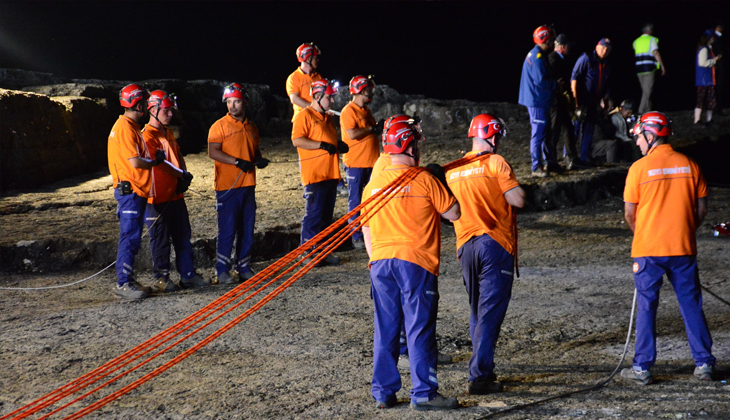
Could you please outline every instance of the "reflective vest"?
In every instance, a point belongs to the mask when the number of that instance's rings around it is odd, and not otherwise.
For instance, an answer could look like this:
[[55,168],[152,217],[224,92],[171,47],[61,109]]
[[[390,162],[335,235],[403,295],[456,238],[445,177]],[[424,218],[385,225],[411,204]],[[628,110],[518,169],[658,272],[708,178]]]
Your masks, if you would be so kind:
[[652,51],[649,50],[653,40],[654,45],[658,45],[658,40],[657,38],[647,34],[643,34],[633,42],[633,46],[635,53],[635,58],[636,72],[640,74],[652,72],[661,67],[654,56]]

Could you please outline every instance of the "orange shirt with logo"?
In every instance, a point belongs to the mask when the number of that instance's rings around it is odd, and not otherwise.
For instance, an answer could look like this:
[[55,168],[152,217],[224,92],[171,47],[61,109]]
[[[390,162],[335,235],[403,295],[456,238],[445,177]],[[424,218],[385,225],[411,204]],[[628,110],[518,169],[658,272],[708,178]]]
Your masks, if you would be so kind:
[[636,225],[633,240],[631,256],[635,258],[640,257],[662,257],[696,255],[696,217],[697,199],[708,196],[707,185],[698,165],[691,159],[684,155],[674,151],[670,144],[661,144],[652,149],[648,155],[637,161],[630,168],[627,176],[624,194],[624,202],[636,204]]
[[[453,207],[457,202],[441,183],[427,171],[422,171],[412,181],[395,192],[392,198],[363,225],[370,227],[372,250],[370,262],[385,259],[399,259],[413,263],[438,276],[439,272],[441,238],[440,233],[441,222],[440,215]],[[409,169],[407,165],[392,165],[387,167],[367,184],[363,192],[363,202],[374,195]],[[378,205],[379,200],[375,200],[364,209],[365,212]]]
[[[297,148],[300,166],[302,184],[307,185],[328,180],[340,180],[339,162],[337,153],[331,155],[323,149],[316,149],[312,150]],[[322,141],[337,146],[338,142],[338,137],[336,129],[329,115],[323,115],[308,106],[294,118],[291,140],[303,137],[315,141]]]
[[[223,152],[238,159],[254,162],[260,141],[259,132],[256,126],[247,119],[240,121],[228,114],[214,123],[209,130],[208,143],[221,143]],[[215,161],[215,176],[214,185],[216,191],[226,191],[232,188],[242,188],[256,185],[256,171],[243,172],[236,166]]]
[[[305,74],[299,66],[295,71],[288,76],[286,83],[286,88],[287,96],[293,93],[298,93],[300,97],[306,101],[311,102],[312,100],[310,93],[311,84],[315,81],[322,79],[322,77],[319,73],[314,72],[310,75]],[[293,103],[293,113],[292,122],[294,118],[303,108]]]
[[371,175],[371,180],[375,178],[382,172],[385,167],[390,166],[392,162],[390,154],[385,153],[381,153],[374,165]]
[[[174,135],[170,129],[161,130],[148,124],[143,129],[142,134],[150,154],[154,156],[157,150],[162,150],[166,154],[166,159],[178,168],[182,169],[182,153]],[[165,163],[152,168],[155,181],[155,197],[148,197],[148,203],[157,204],[182,199],[184,195],[176,191],[178,178],[174,174],[173,170]]]
[[343,164],[349,168],[372,168],[378,158],[379,152],[379,136],[371,133],[359,140],[353,140],[347,133],[347,129],[359,128],[363,128],[376,125],[376,122],[370,109],[366,107],[362,108],[353,102],[350,102],[341,110],[340,123],[342,139],[350,148],[349,152],[343,155]]
[[[457,237],[456,244],[457,252],[470,238],[487,234],[512,255],[515,250],[514,226],[513,222],[514,210],[504,197],[504,193],[519,186],[514,173],[511,167],[502,156],[494,154],[485,154],[477,161],[446,172],[447,183],[460,204],[461,217],[453,223]],[[466,154],[465,157],[474,155],[478,153],[473,151]]]
[[134,168],[128,160],[136,157],[150,159],[150,154],[143,139],[139,125],[128,117],[121,115],[115,123],[108,138],[108,163],[115,189],[120,180],[130,182],[132,191],[141,197],[147,198],[155,195],[153,174],[151,170]]

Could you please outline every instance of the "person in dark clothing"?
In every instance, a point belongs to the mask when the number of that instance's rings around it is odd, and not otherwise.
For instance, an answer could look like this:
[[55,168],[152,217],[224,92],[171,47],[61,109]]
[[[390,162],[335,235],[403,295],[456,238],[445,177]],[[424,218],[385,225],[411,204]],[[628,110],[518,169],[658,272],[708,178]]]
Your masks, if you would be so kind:
[[[722,108],[727,108],[728,104],[727,80],[728,64],[724,61],[718,61],[715,66],[716,98],[716,104],[715,113],[718,115],[725,115]],[[715,40],[713,46],[714,54],[722,55],[726,54],[728,49],[726,42],[723,38],[723,33],[724,29],[722,24],[718,24],[715,29]]]
[[575,136],[573,128],[571,113],[572,107],[572,98],[569,84],[572,68],[566,57],[569,55],[568,37],[564,34],[559,34],[556,39],[554,49],[548,56],[548,62],[551,76],[557,81],[559,89],[555,91],[555,106],[550,109],[551,127],[551,135],[548,141],[548,147],[554,160],[548,163],[550,171],[558,172],[562,169],[557,161],[559,154],[558,148],[563,130],[567,134],[562,153],[565,158],[566,169],[571,169],[573,162],[578,159]]

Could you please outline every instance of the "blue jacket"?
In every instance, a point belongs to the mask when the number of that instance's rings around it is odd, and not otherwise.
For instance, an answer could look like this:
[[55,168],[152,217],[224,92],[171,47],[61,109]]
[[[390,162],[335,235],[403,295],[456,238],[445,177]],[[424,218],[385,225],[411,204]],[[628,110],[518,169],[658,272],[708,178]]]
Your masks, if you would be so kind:
[[704,46],[697,50],[695,61],[696,73],[696,86],[715,86],[715,73],[714,66],[710,67],[699,67],[699,54],[702,48],[707,48],[708,59],[714,58],[714,54],[711,48]]
[[577,83],[577,100],[580,105],[595,105],[609,92],[608,87],[608,78],[610,73],[610,69],[606,60],[599,60],[594,50],[591,54],[583,53],[575,63],[571,77],[571,82],[576,79]]
[[549,108],[554,105],[554,101],[553,92],[556,86],[556,82],[551,78],[547,64],[547,54],[536,45],[528,54],[523,64],[518,103],[525,106],[535,108]]

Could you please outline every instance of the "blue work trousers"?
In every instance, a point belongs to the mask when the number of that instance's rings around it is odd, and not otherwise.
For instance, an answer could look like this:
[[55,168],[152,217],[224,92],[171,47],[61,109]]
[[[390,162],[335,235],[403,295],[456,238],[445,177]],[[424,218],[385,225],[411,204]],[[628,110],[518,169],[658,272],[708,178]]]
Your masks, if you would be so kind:
[[[372,173],[372,168],[351,168],[345,167],[348,189],[348,213],[361,204],[362,195],[364,188],[369,181]],[[352,239],[354,241],[363,241],[363,233],[359,230],[353,234]],[[351,222],[361,214],[358,213],[348,220]]]
[[706,364],[714,366],[716,360],[711,353],[712,339],[702,307],[702,298],[696,256],[675,256],[673,257],[642,257],[634,259],[635,267],[634,279],[637,292],[637,309],[635,355],[633,361],[634,368],[649,369],[656,362],[656,318],[660,292],[663,282],[663,275],[666,274],[675,291],[686,331],[692,356],[697,366]]
[[133,274],[134,261],[141,245],[141,239],[144,220],[144,216],[147,198],[141,197],[135,193],[120,195],[115,188],[114,195],[118,203],[117,212],[117,216],[120,222],[120,231],[116,264],[116,268],[118,283],[120,286],[134,279]]
[[328,180],[304,186],[305,210],[301,225],[301,244],[303,244],[327,228],[332,222],[337,192],[337,185],[340,180]]
[[464,283],[468,294],[471,309],[470,320],[470,333],[473,346],[473,352],[469,365],[469,380],[474,381],[479,378],[487,378],[493,373],[495,365],[494,360],[495,349],[501,327],[510,301],[513,282],[514,257],[488,235],[474,236],[459,249],[458,255],[462,268]]
[[195,274],[193,262],[193,252],[191,244],[191,229],[187,207],[184,199],[155,204],[147,203],[145,217],[145,222],[149,231],[151,252],[155,279],[169,279],[170,265],[170,239],[174,248],[175,254],[176,269],[183,279],[191,279]]
[[556,160],[551,154],[548,142],[550,130],[550,108],[539,108],[527,107],[530,119],[532,134],[530,142],[530,150],[532,165],[532,172],[537,171],[545,163]]
[[[249,186],[223,191],[216,191],[218,223],[217,256],[216,271],[218,275],[228,272],[235,263],[238,273],[250,270],[251,253],[254,239],[255,216],[256,212],[255,186]],[[230,259],[235,239],[236,255],[235,260]]]
[[575,140],[580,139],[580,160],[585,163],[589,162],[592,155],[593,138],[595,129],[595,125],[597,116],[596,105],[592,104],[585,107],[586,117],[581,121],[576,121],[573,123]]
[[439,296],[437,276],[413,263],[396,259],[388,259],[371,262],[371,292],[374,304],[374,344],[373,359],[374,367],[371,392],[375,400],[382,402],[392,400],[401,387],[401,379],[396,365],[400,350],[399,338],[402,322],[405,326],[409,353],[412,384],[411,402],[426,402],[434,397],[438,389],[437,370],[437,346],[435,336],[435,330]]

